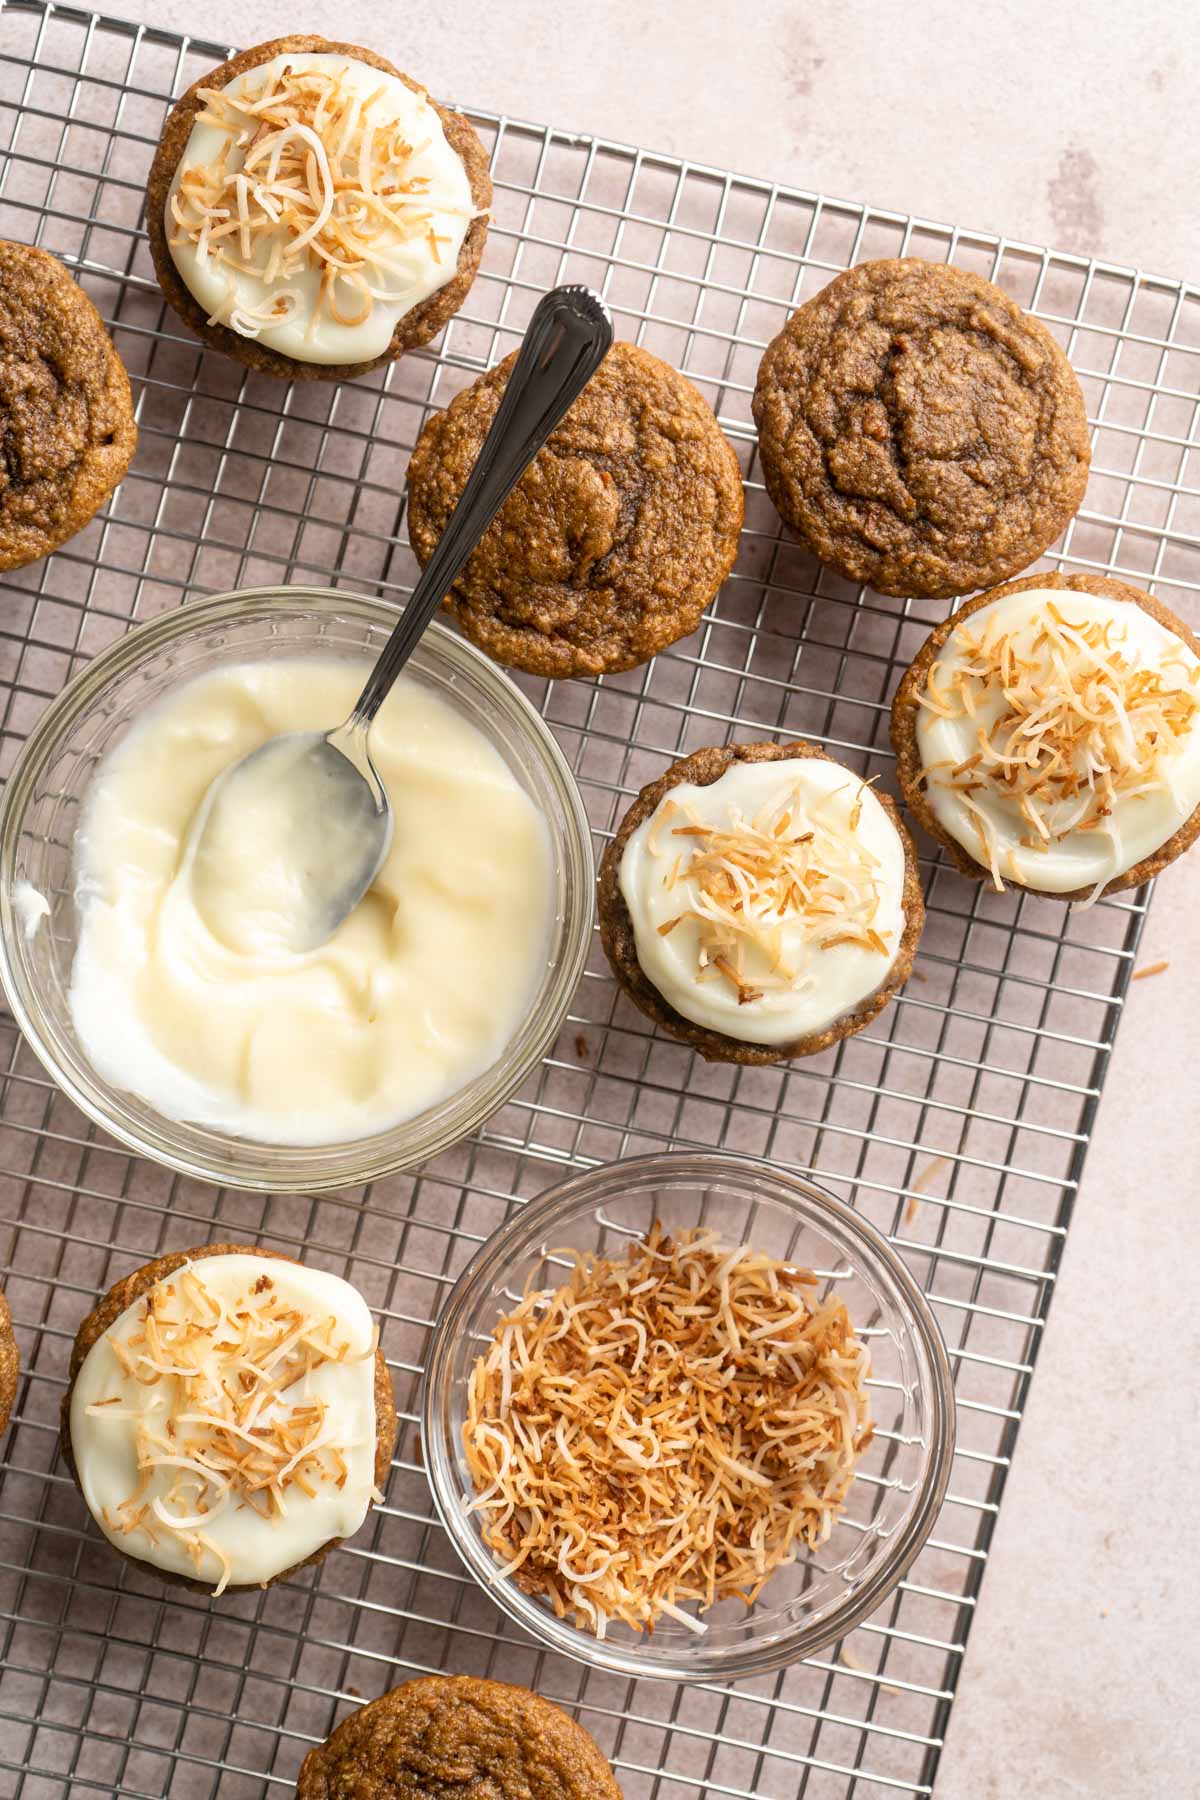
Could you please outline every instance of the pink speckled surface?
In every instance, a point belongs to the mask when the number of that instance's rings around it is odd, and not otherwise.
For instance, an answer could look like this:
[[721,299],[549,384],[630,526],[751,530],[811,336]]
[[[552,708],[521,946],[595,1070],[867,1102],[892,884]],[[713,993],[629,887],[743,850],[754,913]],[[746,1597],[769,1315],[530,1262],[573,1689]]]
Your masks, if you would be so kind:
[[[294,28],[342,32],[380,49],[443,96],[637,142],[703,161],[1195,279],[1200,141],[1194,90],[1198,39],[1194,0],[1060,7],[1041,0],[924,0],[815,4],[681,0],[435,5],[419,13],[419,42],[406,31],[407,11],[381,0],[362,0],[334,24],[326,11],[303,18],[289,0],[212,0],[194,17],[164,14],[159,0],[123,0],[111,10],[243,44]],[[1111,1800],[1178,1800],[1197,1791],[1200,1750],[1195,1623],[1200,1601],[1189,1505],[1200,1484],[1192,1371],[1200,1358],[1200,1332],[1179,1276],[1196,1246],[1195,1070],[1200,1066],[1200,1015],[1194,971],[1200,950],[1200,853],[1161,882],[1143,947],[1142,964],[1169,957],[1169,971],[1133,986],[994,1547],[936,1790],[939,1800],[1009,1800],[1017,1794]],[[1200,620],[1200,596],[1181,608]]]

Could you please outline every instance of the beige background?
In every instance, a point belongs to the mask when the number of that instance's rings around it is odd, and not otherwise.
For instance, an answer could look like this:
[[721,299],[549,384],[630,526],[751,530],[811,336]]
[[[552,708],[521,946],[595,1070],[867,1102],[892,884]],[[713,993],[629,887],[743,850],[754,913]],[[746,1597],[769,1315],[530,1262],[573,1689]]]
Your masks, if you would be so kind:
[[[851,198],[1195,279],[1200,276],[1196,197],[1200,190],[1200,33],[1194,0],[1069,5],[1060,0],[859,0],[859,4],[729,0],[507,0],[503,6],[460,0],[411,10],[377,0],[344,8],[345,30],[419,75],[438,95],[616,138]],[[1168,972],[1134,985],[996,1538],[937,1789],[938,1800],[1044,1799],[1178,1800],[1197,1791],[1200,1745],[1196,1644],[1200,1608],[1192,1501],[1200,1486],[1195,1407],[1200,1330],[1179,1273],[1198,1242],[1193,1214],[1200,1015],[1193,969],[1200,950],[1200,860],[1161,883],[1145,940],[1142,964],[1169,957]],[[304,17],[293,0],[211,0],[193,17],[170,17],[208,37],[246,44],[288,29],[335,30],[327,5]],[[165,24],[161,0],[116,0],[109,10]],[[419,43],[404,23],[420,18]]]

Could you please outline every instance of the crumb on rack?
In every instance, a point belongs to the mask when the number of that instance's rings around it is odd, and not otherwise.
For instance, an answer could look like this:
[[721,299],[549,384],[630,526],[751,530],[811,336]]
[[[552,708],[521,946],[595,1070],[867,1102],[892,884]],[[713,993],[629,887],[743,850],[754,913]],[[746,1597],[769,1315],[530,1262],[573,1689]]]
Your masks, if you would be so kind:
[[1131,973],[1130,981],[1136,981],[1157,975],[1168,970],[1169,966],[1169,959],[1162,959],[1136,969]]

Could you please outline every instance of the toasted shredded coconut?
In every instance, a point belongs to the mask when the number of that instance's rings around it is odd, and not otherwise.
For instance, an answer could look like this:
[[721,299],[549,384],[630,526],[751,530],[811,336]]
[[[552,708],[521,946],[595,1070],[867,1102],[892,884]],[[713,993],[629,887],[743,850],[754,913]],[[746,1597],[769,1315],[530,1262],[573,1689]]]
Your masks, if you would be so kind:
[[[657,928],[665,937],[686,919],[696,922],[696,981],[720,977],[736,991],[739,1004],[750,1004],[768,992],[792,989],[807,978],[807,970],[791,966],[783,954],[783,927],[800,924],[804,948],[817,952],[852,943],[886,957],[895,951],[874,925],[884,896],[877,862],[856,834],[867,784],[860,783],[847,827],[824,816],[824,802],[806,806],[800,786],[763,807],[752,820],[733,807],[727,828],[706,825],[672,799],[665,801],[645,841],[651,856],[674,859],[665,885],[692,882],[694,902]],[[687,822],[669,825],[678,816]]]
[[992,617],[979,635],[959,624],[951,641],[963,653],[944,687],[939,684],[942,662],[932,664],[918,704],[943,718],[976,720],[976,751],[962,761],[927,764],[923,779],[955,795],[970,815],[980,841],[980,857],[999,892],[1004,888],[992,823],[970,795],[989,788],[1017,807],[1028,828],[1021,847],[1036,853],[1079,832],[1097,831],[1109,837],[1118,860],[1122,847],[1115,814],[1117,800],[1171,787],[1171,759],[1195,725],[1200,698],[1181,652],[1156,669],[1137,666],[1126,653],[1127,631],[1119,622],[1070,618],[1049,599],[1036,629],[1004,630],[1001,617]]
[[[115,1534],[143,1530],[156,1542],[149,1520],[178,1538],[200,1571],[202,1552],[208,1550],[222,1567],[215,1594],[223,1592],[233,1570],[228,1558],[204,1531],[230,1504],[247,1504],[267,1518],[287,1515],[287,1496],[294,1487],[310,1497],[321,1483],[345,1484],[345,1452],[353,1447],[321,1398],[311,1392],[310,1377],[326,1363],[362,1360],[338,1336],[338,1321],[285,1303],[266,1270],[230,1305],[204,1284],[201,1265],[186,1265],[154,1286],[140,1304],[140,1326],[120,1339],[110,1333],[106,1339],[123,1373],[147,1392],[141,1408],[123,1407],[117,1395],[89,1404],[88,1414],[134,1421],[138,1484],[107,1522]],[[164,1495],[145,1501],[146,1488],[156,1470],[178,1471]]]
[[[215,161],[184,164],[171,202],[172,246],[193,245],[202,259],[229,271],[225,297],[211,318],[250,338],[294,312],[299,296],[285,287],[269,294],[259,307],[237,306],[235,273],[253,273],[269,287],[294,280],[304,269],[317,270],[322,277],[314,320],[322,310],[345,327],[365,323],[376,302],[400,299],[386,284],[397,272],[396,245],[423,238],[436,262],[450,239],[437,233],[427,191],[429,178],[410,172],[411,163],[429,144],[409,145],[397,122],[379,118],[384,85],[364,99],[348,78],[349,68],[297,70],[288,64],[257,82],[244,81],[237,96],[227,89],[201,88],[198,122],[219,127],[227,134]],[[241,152],[241,167],[229,167],[233,152]]]
[[1134,970],[1131,975],[1130,980],[1139,980],[1165,972],[1170,967],[1168,959],[1162,959]]
[[911,1223],[917,1213],[920,1196],[926,1192],[929,1185],[942,1169],[952,1167],[952,1159],[944,1154],[933,1158],[914,1179],[910,1197],[904,1215],[905,1223]]
[[731,1250],[711,1231],[684,1231],[672,1239],[657,1225],[619,1261],[569,1251],[575,1265],[562,1287],[528,1292],[518,1309],[500,1319],[470,1376],[463,1439],[485,1541],[517,1584],[600,1637],[614,1619],[648,1632],[665,1615],[698,1632],[706,1626],[683,1608],[737,1595],[749,1606],[778,1567],[827,1541],[873,1430],[865,1384],[870,1358],[835,1293],[819,1298],[817,1276],[743,1245]]

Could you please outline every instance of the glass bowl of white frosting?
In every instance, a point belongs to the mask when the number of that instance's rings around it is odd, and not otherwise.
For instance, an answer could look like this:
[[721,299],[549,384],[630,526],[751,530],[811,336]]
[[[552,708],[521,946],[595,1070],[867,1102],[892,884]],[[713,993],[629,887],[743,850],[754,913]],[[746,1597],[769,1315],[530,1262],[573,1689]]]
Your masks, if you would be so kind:
[[[461,1273],[434,1327],[423,1388],[422,1445],[436,1508],[462,1561],[494,1603],[545,1647],[621,1676],[683,1681],[752,1678],[812,1655],[846,1635],[884,1603],[926,1543],[946,1494],[955,1445],[955,1402],[948,1352],[930,1305],[896,1250],[859,1212],[801,1173],[715,1151],[638,1156],[573,1175],[522,1206]],[[730,1594],[707,1603],[684,1590],[705,1584],[705,1553],[724,1537],[743,1558]],[[631,1606],[661,1570],[690,1569],[656,1618]],[[818,1318],[839,1307],[852,1336],[818,1342]],[[595,1258],[627,1283],[619,1300],[610,1286],[593,1302]],[[833,1504],[807,1540],[793,1522],[820,1515],[814,1494]],[[664,1269],[676,1289],[650,1307],[647,1295]],[[791,1274],[806,1295],[807,1321],[797,1316]],[[597,1620],[599,1594],[627,1603]],[[714,1425],[708,1442],[694,1419],[702,1411]],[[849,1370],[840,1386],[825,1371]],[[707,1391],[702,1407],[685,1396]]]
[[22,749],[0,804],[0,973],[14,1016],[37,1055],[72,1101],[122,1143],[183,1173],[227,1185],[267,1191],[355,1186],[430,1157],[482,1124],[531,1074],[561,1025],[586,961],[593,926],[594,872],[587,816],[573,776],[549,729],[507,675],[440,624],[431,625],[373,728],[372,749],[396,814],[392,848],[377,883],[327,946],[291,959],[215,940],[192,907],[187,876],[189,827],[208,788],[224,768],[280,730],[328,728],[344,717],[395,621],[394,607],[368,596],[292,587],[248,590],[189,603],[137,627],[94,659],[47,708]]

